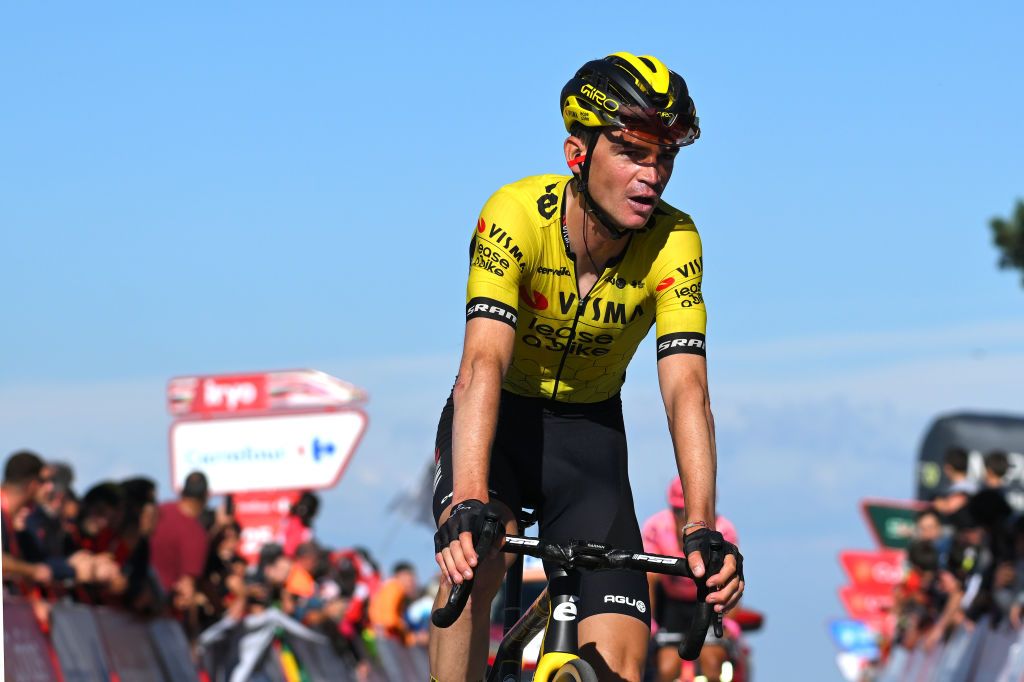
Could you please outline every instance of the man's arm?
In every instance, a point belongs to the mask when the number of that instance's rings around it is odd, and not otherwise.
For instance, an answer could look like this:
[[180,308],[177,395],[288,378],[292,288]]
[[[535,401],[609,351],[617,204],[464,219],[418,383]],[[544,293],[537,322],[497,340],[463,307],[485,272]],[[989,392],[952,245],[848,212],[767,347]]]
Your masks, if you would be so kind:
[[17,576],[41,584],[48,584],[52,579],[52,571],[45,563],[31,563],[15,557],[11,554],[4,552],[2,555],[2,572],[5,580]]
[[683,484],[686,501],[686,523],[702,521],[713,530],[715,521],[715,487],[717,467],[713,419],[708,391],[705,357],[693,354],[676,354],[666,356],[658,361],[658,375],[678,468]]
[[[452,446],[453,486],[453,504],[470,499],[489,501],[488,484],[490,454],[496,428],[501,386],[512,357],[514,338],[514,328],[505,322],[479,317],[467,321],[461,364],[453,393],[454,408]],[[462,576],[471,577],[478,560],[470,533],[461,533],[459,544],[442,551],[439,563],[448,576],[457,583],[462,581]]]
[[[707,384],[706,361],[703,355],[680,353],[664,356],[658,362],[659,380],[686,500],[687,522],[704,521],[709,529],[713,529],[715,522],[715,491],[717,467],[713,418]],[[739,579],[735,557],[728,554],[721,572],[707,578],[707,586],[718,589],[708,596],[708,602],[715,604],[715,611],[722,612],[734,608],[743,592],[743,582]],[[696,577],[705,575],[703,559],[698,552],[691,552],[687,560]]]

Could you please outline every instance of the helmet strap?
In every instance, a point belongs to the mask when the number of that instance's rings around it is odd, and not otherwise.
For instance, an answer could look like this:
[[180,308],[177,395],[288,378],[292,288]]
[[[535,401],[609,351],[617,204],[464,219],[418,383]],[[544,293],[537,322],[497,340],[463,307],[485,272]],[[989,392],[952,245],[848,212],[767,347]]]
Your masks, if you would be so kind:
[[586,153],[573,159],[570,166],[580,165],[580,173],[575,176],[576,187],[584,200],[583,210],[592,214],[595,219],[608,229],[613,239],[618,240],[629,234],[629,230],[622,230],[606,211],[594,200],[589,191],[588,184],[590,165],[593,150],[602,129],[598,128],[588,136]]

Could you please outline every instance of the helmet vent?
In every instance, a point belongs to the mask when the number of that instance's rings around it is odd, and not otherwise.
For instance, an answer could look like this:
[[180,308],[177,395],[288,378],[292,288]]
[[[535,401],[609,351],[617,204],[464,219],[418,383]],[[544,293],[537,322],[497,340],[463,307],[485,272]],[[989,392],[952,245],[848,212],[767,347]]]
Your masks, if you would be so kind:
[[637,58],[643,62],[646,66],[652,70],[652,71],[657,72],[658,70],[657,66],[647,57],[641,56]]

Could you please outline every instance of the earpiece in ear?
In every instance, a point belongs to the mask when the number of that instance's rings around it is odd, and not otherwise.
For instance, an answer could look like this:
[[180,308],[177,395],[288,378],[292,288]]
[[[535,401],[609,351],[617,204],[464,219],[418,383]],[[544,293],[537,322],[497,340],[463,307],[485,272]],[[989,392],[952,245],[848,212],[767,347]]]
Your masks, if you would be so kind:
[[587,154],[583,153],[572,158],[573,159],[568,160],[567,164],[571,169],[575,169],[575,167],[580,165],[587,159]]

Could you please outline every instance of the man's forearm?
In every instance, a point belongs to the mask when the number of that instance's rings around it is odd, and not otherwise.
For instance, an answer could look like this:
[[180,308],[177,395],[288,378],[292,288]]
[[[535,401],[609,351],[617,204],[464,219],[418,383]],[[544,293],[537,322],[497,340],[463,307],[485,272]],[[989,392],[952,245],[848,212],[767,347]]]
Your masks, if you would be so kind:
[[713,418],[707,397],[703,390],[691,388],[676,396],[669,406],[669,426],[686,498],[686,522],[704,521],[713,529],[715,524],[715,490],[717,466]]
[[7,553],[3,553],[2,558],[2,572],[5,579],[17,577],[32,579],[34,575],[34,565],[17,558],[12,555]]
[[453,392],[454,409],[452,442],[453,482],[453,502],[469,499],[488,500],[488,480],[491,448],[496,428],[502,378],[502,373],[499,365],[483,361],[464,363]]

